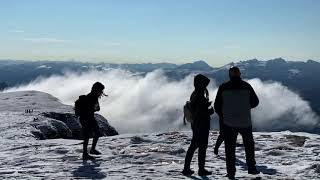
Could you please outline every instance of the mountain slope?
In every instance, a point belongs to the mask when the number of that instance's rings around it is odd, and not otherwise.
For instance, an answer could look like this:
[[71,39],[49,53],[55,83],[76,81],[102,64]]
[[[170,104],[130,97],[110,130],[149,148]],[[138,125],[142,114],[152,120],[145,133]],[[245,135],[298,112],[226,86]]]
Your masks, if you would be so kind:
[[[0,93],[0,98],[1,102],[0,107],[0,114],[1,122],[0,133],[5,137],[10,136],[18,138],[24,137],[42,139],[64,138],[73,139],[82,139],[81,126],[79,121],[74,114],[73,107],[63,104],[56,98],[49,94],[37,91],[22,91],[16,92]],[[100,127],[100,131],[105,135],[117,135],[118,133],[108,122],[103,116],[96,114],[95,116]],[[25,129],[19,132],[19,128]]]
[[[171,132],[163,132],[147,134],[125,134],[116,136],[99,138],[98,148],[103,154],[94,161],[82,161],[81,157],[82,149],[82,140],[56,139],[37,140],[32,132],[35,128],[31,125],[35,117],[43,116],[43,112],[49,112],[62,113],[71,112],[71,107],[63,105],[55,98],[48,94],[34,91],[26,91],[22,92],[1,93],[0,98],[2,102],[0,109],[0,178],[23,179],[76,179],[80,178],[91,179],[190,179],[179,174],[183,167],[185,154],[191,139],[191,131]],[[244,149],[240,136],[237,147],[237,178],[282,179],[320,179],[320,145],[320,135],[305,133],[293,133],[287,132],[254,132],[257,167],[263,173],[257,176],[247,175],[246,170]],[[223,151],[224,145],[219,149],[220,156],[213,156],[213,146],[218,134],[215,130],[210,135],[206,167],[214,172],[208,179],[221,179],[225,174],[225,157]],[[193,169],[197,170],[197,156],[196,154],[191,165]],[[25,108],[33,109],[33,113],[24,113]],[[195,175],[192,179],[202,179]]]

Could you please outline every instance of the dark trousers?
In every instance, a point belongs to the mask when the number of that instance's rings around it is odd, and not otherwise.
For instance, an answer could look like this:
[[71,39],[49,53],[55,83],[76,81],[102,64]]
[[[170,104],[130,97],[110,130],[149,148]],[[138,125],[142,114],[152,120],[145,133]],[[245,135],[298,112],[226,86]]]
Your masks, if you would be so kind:
[[83,123],[86,121],[80,121],[82,125],[83,141],[84,139],[83,146],[83,154],[87,154],[87,147],[89,142],[89,138],[92,137],[93,137],[93,140],[91,149],[95,149],[99,138],[100,137],[99,126],[98,126],[96,121],[94,120],[95,121],[91,121],[91,123]]
[[198,153],[198,165],[200,170],[204,169],[205,165],[206,154],[206,150],[208,145],[209,129],[204,129],[206,130],[199,130],[193,131],[193,135],[190,146],[187,151],[187,153],[185,159],[184,169],[190,169],[190,165],[192,160],[193,155],[197,148],[199,148]]
[[238,133],[240,133],[242,137],[244,146],[245,147],[246,161],[249,170],[251,169],[255,169],[256,162],[255,161],[254,143],[252,131],[252,126],[245,128],[236,128],[225,125],[224,125],[223,129],[223,133],[225,138],[225,147],[226,161],[227,173],[230,174],[235,174],[236,170],[235,165],[235,159],[236,161],[235,153],[237,137]]
[[214,149],[216,151],[218,151],[219,147],[220,147],[224,140],[223,132],[222,134],[220,130],[220,133],[217,139]]
[[220,127],[219,135],[216,142],[215,147],[214,146],[215,151],[218,151],[219,147],[220,147],[224,140],[223,129],[223,122],[221,116],[219,119],[219,129]]

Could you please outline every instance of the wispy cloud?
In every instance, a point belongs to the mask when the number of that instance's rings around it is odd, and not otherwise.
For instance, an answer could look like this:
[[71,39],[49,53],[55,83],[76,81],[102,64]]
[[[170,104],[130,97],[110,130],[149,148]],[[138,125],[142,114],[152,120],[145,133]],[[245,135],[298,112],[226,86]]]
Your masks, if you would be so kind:
[[26,31],[16,29],[15,30],[11,30],[8,32],[19,33],[24,33]]
[[96,42],[99,43],[103,46],[106,47],[132,47],[136,45],[131,42],[112,42],[102,41],[98,42],[100,41]]
[[23,40],[32,42],[41,43],[68,43],[72,42],[71,40],[63,39],[56,38],[42,37],[37,37],[35,38],[24,38]]
[[108,46],[113,47],[120,46],[123,44],[116,42],[112,42],[108,43],[104,43],[104,46]]
[[204,50],[200,50],[199,53],[204,54],[205,54],[208,55],[206,54],[212,55],[217,54],[217,50],[215,49],[202,49]]
[[228,45],[223,47],[226,49],[240,49],[241,47],[237,45]]

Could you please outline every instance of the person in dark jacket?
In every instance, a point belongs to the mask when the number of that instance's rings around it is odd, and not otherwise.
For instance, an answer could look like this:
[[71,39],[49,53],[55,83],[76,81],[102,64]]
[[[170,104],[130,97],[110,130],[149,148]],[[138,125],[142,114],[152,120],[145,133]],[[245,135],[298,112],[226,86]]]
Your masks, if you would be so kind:
[[85,99],[86,103],[85,110],[83,110],[80,114],[80,122],[82,126],[82,130],[84,139],[83,146],[83,160],[90,160],[94,159],[94,157],[88,154],[87,149],[89,139],[93,134],[93,139],[92,146],[90,152],[90,154],[100,155],[101,154],[97,149],[96,151],[96,146],[100,135],[99,131],[99,127],[96,120],[95,121],[94,112],[101,110],[100,109],[100,108],[98,100],[103,94],[104,86],[101,82],[97,82],[95,83],[94,83],[89,94],[87,94]]
[[214,105],[215,110],[219,116],[222,120],[223,124],[223,128],[222,129],[225,140],[225,147],[226,159],[227,175],[230,179],[234,179],[235,174],[236,170],[235,165],[235,153],[237,137],[238,133],[240,133],[242,137],[246,155],[246,161],[248,168],[248,174],[257,174],[261,173],[256,169],[254,142],[252,131],[251,113],[251,109],[256,107],[259,103],[259,100],[254,90],[251,85],[241,79],[241,73],[238,67],[231,67],[229,70],[230,81],[226,82],[219,86]]
[[192,138],[190,146],[188,149],[186,154],[184,168],[182,172],[185,175],[191,175],[195,172],[190,169],[191,160],[196,149],[199,148],[198,155],[198,164],[199,168],[198,173],[201,176],[210,175],[213,173],[206,170],[205,167],[206,149],[207,149],[209,133],[210,125],[210,115],[214,113],[213,107],[209,108],[211,106],[211,102],[209,102],[209,95],[208,91],[206,87],[207,87],[210,81],[207,77],[201,74],[197,74],[194,79],[194,85],[195,89],[192,94],[190,98],[191,107],[192,111],[193,123],[191,124],[192,130]]

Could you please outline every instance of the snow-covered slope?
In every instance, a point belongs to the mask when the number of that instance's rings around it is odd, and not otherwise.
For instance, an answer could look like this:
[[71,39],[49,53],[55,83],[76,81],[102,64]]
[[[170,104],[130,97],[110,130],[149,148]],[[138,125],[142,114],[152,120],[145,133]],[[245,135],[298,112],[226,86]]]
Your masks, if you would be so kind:
[[[22,91],[18,92],[0,93],[0,109],[1,133],[7,134],[12,134],[13,137],[28,137],[40,139],[66,138],[71,139],[81,139],[82,135],[81,130],[81,126],[78,119],[74,115],[73,107],[63,104],[56,98],[49,94],[37,91]],[[100,127],[101,132],[105,135],[114,135],[118,134],[117,132],[102,115],[96,114],[96,118]],[[23,132],[19,129],[26,130]]]
[[54,97],[49,94],[37,91],[22,91],[18,92],[0,93],[0,98],[1,102],[0,107],[0,112],[24,112],[24,110],[29,109],[34,109],[34,114],[38,112],[52,111],[59,112],[69,112],[69,113],[73,112],[72,108],[73,107],[62,104],[58,99]]
[[[103,155],[93,161],[82,162],[81,157],[82,146],[80,140],[67,140],[63,139],[49,140],[37,140],[26,137],[11,139],[2,136],[0,140],[1,145],[0,150],[0,177],[5,178],[30,179],[72,179],[76,178],[97,179],[190,179],[181,175],[180,172],[183,167],[185,152],[190,142],[191,132],[169,132],[167,133],[141,134],[129,134],[110,137],[102,137],[98,144],[98,148],[102,151]],[[320,137],[316,135],[301,133],[280,132],[282,133],[255,133],[256,147],[256,157],[258,168],[264,173],[257,176],[247,175],[246,170],[244,148],[240,142],[237,151],[237,178],[250,178],[259,177],[263,179],[320,179],[320,161],[319,157],[320,149],[319,145]],[[221,156],[213,156],[213,143],[217,137],[217,133],[213,131],[210,135],[210,142],[207,153],[207,168],[213,171],[213,175],[207,177],[210,179],[221,179],[225,174],[225,158],[222,145],[220,152]],[[197,160],[194,156],[192,168],[197,170]],[[192,179],[202,179],[195,175]]]
[[[99,138],[98,148],[103,154],[94,161],[83,162],[81,158],[82,148],[81,140],[57,139],[37,140],[31,132],[35,128],[31,124],[35,117],[39,117],[39,113],[47,112],[48,107],[52,108],[50,112],[65,113],[68,106],[64,106],[50,95],[33,91],[23,92],[0,94],[1,103],[0,108],[0,175],[1,179],[9,178],[14,179],[137,179],[190,179],[181,175],[185,154],[191,139],[191,131],[154,133],[150,134],[126,134]],[[255,177],[246,173],[245,156],[241,138],[238,139],[237,154],[237,171],[236,178],[243,179],[261,178],[266,179],[320,179],[320,135],[305,133],[293,133],[287,132],[268,133],[260,132],[254,134],[256,146],[256,159],[258,168],[263,173]],[[213,155],[213,146],[218,134],[214,130],[210,134],[210,139],[207,154],[207,168],[213,171],[213,175],[207,179],[223,179],[226,172],[225,165],[224,146],[220,147],[219,156]],[[193,159],[192,168],[197,171],[197,153]],[[31,97],[36,98],[42,107],[35,105]],[[25,113],[24,109],[34,109],[33,113]],[[33,102],[27,105],[20,101]],[[202,179],[196,175],[192,179]]]

